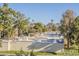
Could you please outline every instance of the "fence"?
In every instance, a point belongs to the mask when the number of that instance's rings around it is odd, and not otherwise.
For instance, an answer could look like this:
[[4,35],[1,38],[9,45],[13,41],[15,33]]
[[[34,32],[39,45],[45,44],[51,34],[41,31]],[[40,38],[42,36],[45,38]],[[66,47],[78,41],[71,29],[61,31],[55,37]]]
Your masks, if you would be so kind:
[[[37,43],[33,44],[32,41],[12,41],[10,42],[10,50],[21,50],[21,49],[25,51],[27,51],[27,50],[32,50],[32,49],[30,49],[30,48],[33,48],[34,50],[36,50],[36,51],[43,51],[43,52],[55,52],[60,50],[63,50],[64,49],[64,45],[59,43],[51,44],[51,43],[39,43],[38,41]],[[8,41],[2,41],[2,47],[0,47],[0,51],[7,51],[8,50]],[[36,47],[38,50],[36,50]],[[31,47],[29,48],[29,47]],[[61,51],[60,51],[61,52]]]
[[[10,50],[18,50],[22,49],[23,50],[27,50],[28,48],[27,47],[33,42],[29,41],[11,41],[10,44]],[[4,40],[6,41],[2,41],[2,44],[1,42],[2,47],[0,47],[0,51],[7,51],[8,49],[8,41]]]

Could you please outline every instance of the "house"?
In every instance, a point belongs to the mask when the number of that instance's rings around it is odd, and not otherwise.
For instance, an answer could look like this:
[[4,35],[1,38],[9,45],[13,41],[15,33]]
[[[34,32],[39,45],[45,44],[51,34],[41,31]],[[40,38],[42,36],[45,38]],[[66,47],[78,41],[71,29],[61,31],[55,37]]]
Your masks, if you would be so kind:
[[47,36],[45,38],[41,38],[33,40],[32,43],[28,48],[30,49],[34,49],[34,51],[38,52],[36,51],[47,52],[63,52],[64,50],[64,40],[63,35],[62,35],[58,32],[54,32],[52,33],[46,33]]

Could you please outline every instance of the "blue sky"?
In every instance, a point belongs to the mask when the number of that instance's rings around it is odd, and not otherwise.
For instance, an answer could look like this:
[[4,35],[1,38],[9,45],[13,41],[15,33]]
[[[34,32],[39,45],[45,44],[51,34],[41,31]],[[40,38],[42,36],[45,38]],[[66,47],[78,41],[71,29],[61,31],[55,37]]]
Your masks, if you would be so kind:
[[[53,19],[55,23],[60,22],[60,21],[62,18],[62,14],[68,9],[69,9],[74,11],[74,15],[77,16],[79,15],[79,4],[75,3],[77,4],[70,4],[66,3],[65,5],[65,3],[61,4],[57,3],[46,4],[44,3],[42,4],[38,3],[40,4],[36,3],[38,4],[30,3],[19,3],[15,4],[11,3],[10,5],[9,3],[9,7],[10,7],[18,11],[20,11],[25,14],[26,17],[30,17],[31,18],[30,21],[33,19],[34,20],[37,22],[39,21],[45,23],[43,24],[48,24],[46,23],[50,22],[51,19]],[[1,4],[0,3],[0,5],[1,5]]]

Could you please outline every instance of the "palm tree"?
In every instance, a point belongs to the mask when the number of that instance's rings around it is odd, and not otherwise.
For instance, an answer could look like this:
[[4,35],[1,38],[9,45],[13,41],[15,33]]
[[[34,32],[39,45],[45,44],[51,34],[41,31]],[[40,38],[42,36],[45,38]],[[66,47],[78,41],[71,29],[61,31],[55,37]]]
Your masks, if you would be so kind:
[[22,13],[18,12],[17,13],[17,20],[15,21],[15,25],[18,29],[18,36],[22,35],[23,33],[28,32],[28,25],[29,23],[28,18],[25,17]]
[[0,48],[2,46],[1,43],[2,39],[1,41],[1,34],[2,36],[1,32],[3,31],[3,26],[0,22]]
[[[16,12],[12,9],[8,7],[8,4],[4,3],[2,7],[0,7],[0,23],[3,25],[0,25],[2,29],[1,32],[2,30],[3,36],[4,38],[5,36],[9,39],[8,42],[8,47],[9,49],[7,50],[10,50],[9,45],[10,47],[10,38],[11,40],[10,36],[11,37],[13,32],[12,31],[13,27],[12,29],[13,25],[14,18],[16,15],[15,16]],[[6,32],[6,36],[5,34]]]
[[2,34],[1,33],[3,30],[3,26],[0,22],[0,39]]
[[9,40],[8,41],[8,51],[12,50],[11,49],[11,43],[13,39],[15,33],[15,29],[14,28],[10,28],[8,32],[7,30],[8,35],[7,35]]
[[74,15],[72,10],[67,10],[63,15],[63,20],[61,20],[61,24],[60,29],[61,33],[63,33],[65,38],[67,41],[67,48],[71,47],[70,46],[70,36],[69,35],[71,31],[71,29],[70,29],[74,21]]
[[75,43],[78,47],[78,53],[79,51],[79,16],[77,16],[74,22],[73,26],[73,30]]

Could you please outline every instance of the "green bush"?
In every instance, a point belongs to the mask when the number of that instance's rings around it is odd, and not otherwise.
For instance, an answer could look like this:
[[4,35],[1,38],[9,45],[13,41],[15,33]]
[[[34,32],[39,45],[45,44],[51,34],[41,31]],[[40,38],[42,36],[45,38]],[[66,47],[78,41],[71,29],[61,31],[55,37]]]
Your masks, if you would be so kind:
[[30,52],[30,56],[35,56],[33,50]]
[[14,53],[18,56],[27,56],[28,54],[21,49],[20,51]]

